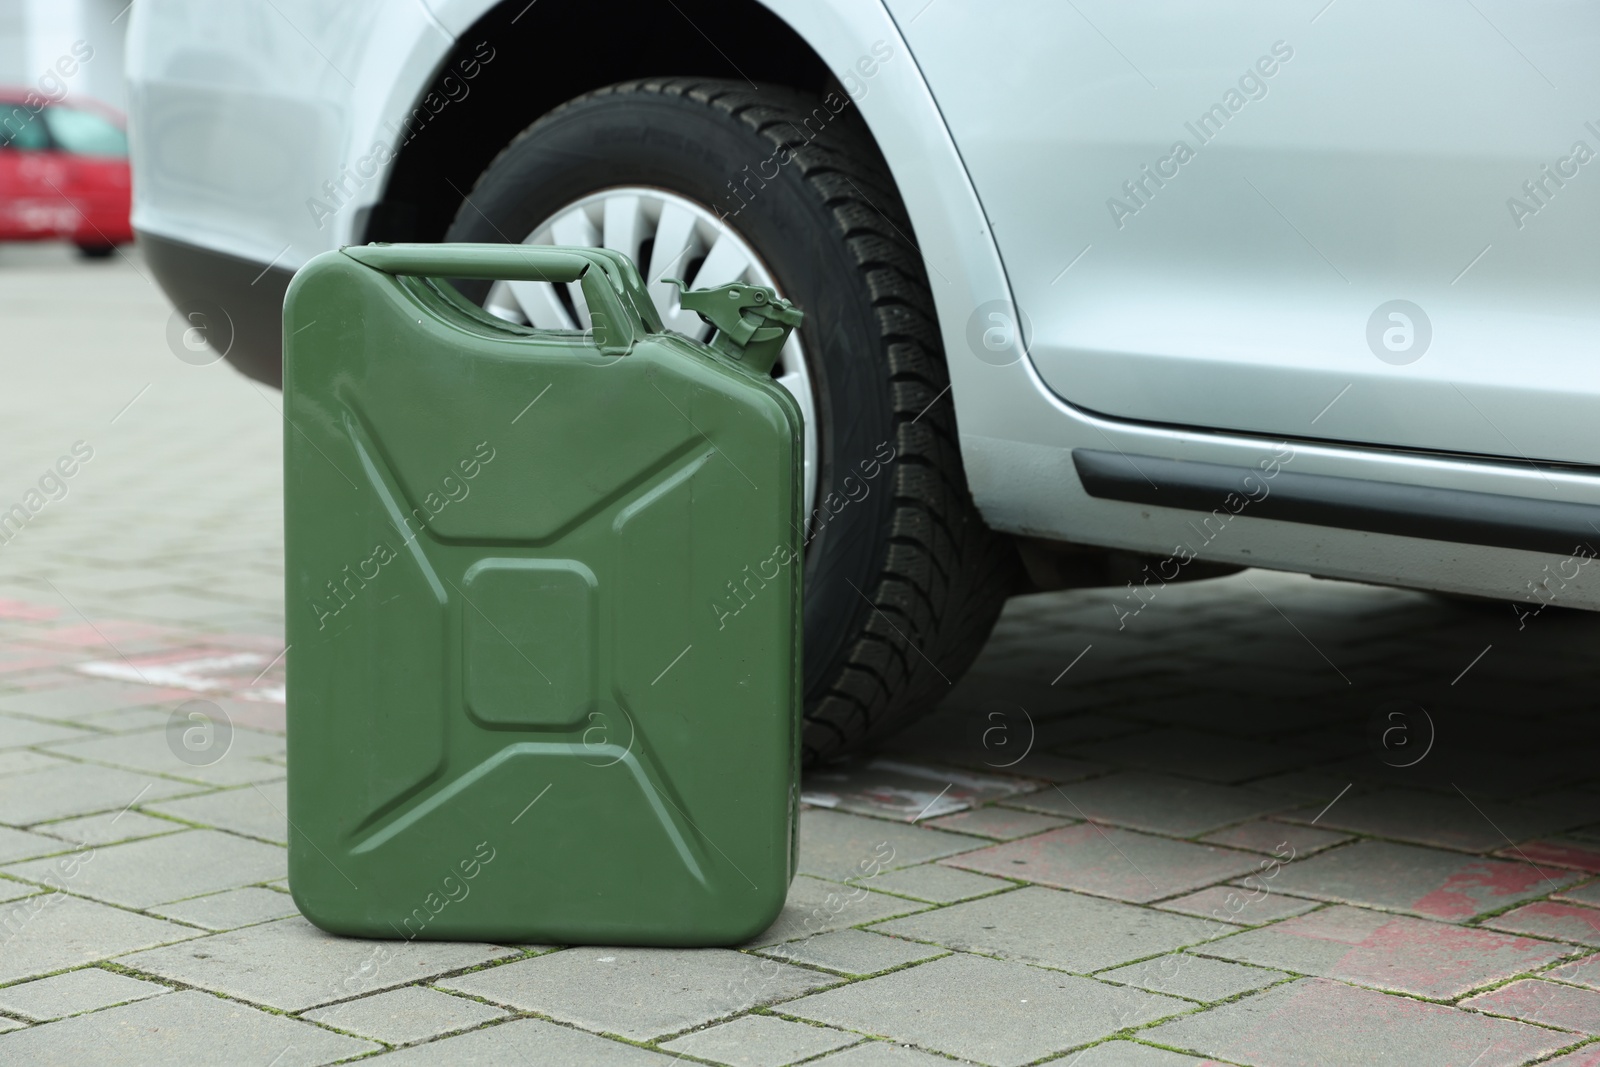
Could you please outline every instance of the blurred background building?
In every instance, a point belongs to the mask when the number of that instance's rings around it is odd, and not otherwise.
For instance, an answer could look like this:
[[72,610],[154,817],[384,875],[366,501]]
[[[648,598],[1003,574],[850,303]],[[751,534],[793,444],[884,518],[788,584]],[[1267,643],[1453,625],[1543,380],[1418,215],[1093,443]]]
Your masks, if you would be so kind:
[[[128,0],[0,0],[0,86],[38,90],[52,97],[59,95],[55,85],[64,85],[66,98],[89,97],[125,111],[127,102],[124,81],[124,45],[131,4]],[[92,48],[92,59],[81,63],[70,77],[58,74],[58,61],[64,56],[74,56],[73,44],[82,41]]]

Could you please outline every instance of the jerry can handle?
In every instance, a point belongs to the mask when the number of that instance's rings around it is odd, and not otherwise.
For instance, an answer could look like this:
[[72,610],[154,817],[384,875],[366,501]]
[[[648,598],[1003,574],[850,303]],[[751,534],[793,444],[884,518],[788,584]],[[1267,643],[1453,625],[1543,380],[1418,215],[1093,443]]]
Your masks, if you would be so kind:
[[661,330],[660,320],[633,265],[624,257],[601,249],[485,243],[422,244],[372,244],[342,248],[344,254],[364,265],[387,274],[580,284],[593,321],[593,337],[601,350],[611,354],[626,353],[644,332]]

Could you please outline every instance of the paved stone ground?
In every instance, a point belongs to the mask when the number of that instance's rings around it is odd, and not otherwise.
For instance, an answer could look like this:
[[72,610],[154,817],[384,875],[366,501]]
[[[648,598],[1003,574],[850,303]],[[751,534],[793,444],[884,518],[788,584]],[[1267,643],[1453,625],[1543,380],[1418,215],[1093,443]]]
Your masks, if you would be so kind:
[[[835,1067],[1056,1063],[1080,1067],[1403,1065],[1409,1067],[1600,1066],[1600,775],[1593,716],[1600,619],[1551,609],[1519,620],[1508,607],[1261,572],[1166,589],[1119,629],[1115,590],[1015,599],[975,670],[928,719],[869,759],[808,780],[799,876],[779,924],[745,949],[692,952],[421,943],[383,945],[325,937],[298,917],[285,889],[278,400],[221,366],[186,366],[167,347],[168,310],[132,260],[80,265],[58,250],[1,248],[0,506],[39,504],[0,558],[0,1063],[318,1064],[373,1057],[399,1064],[824,1064]],[[168,716],[194,698],[218,704],[236,727],[227,756],[203,767],[178,760],[167,743]],[[82,441],[64,493],[44,473]],[[888,857],[880,874],[847,884],[867,856]]]

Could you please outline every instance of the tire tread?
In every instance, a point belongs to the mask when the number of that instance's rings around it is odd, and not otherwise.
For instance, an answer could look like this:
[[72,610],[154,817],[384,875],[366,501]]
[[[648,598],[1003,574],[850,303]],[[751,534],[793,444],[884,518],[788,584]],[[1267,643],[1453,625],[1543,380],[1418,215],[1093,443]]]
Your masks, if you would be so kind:
[[793,89],[705,78],[659,77],[626,81],[575,98],[551,114],[603,95],[650,94],[690,100],[740,125],[776,150],[789,150],[789,162],[836,223],[836,237],[849,251],[878,318],[883,368],[892,388],[895,458],[887,464],[892,504],[872,582],[859,590],[865,600],[834,676],[817,685],[804,710],[803,759],[811,766],[883,737],[934,705],[975,660],[1021,572],[1013,545],[983,523],[966,485],[938,322],[926,269],[891,173],[851,104],[809,137],[803,121],[825,103]]

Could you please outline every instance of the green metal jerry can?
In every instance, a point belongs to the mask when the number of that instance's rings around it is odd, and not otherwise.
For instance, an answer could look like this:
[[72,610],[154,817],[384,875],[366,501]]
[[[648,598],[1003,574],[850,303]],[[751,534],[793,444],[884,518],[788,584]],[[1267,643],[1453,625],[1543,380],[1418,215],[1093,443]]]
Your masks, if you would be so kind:
[[[739,283],[682,294],[718,331],[710,346],[666,331],[631,260],[604,250],[506,245],[371,245],[318,255],[296,275],[285,302],[285,438],[290,886],[301,912],[325,931],[366,937],[694,946],[738,943],[759,933],[780,913],[795,868],[800,667],[802,421],[798,407],[768,372],[799,312],[768,290]],[[583,333],[532,329],[496,319],[465,300],[444,278],[566,283],[594,323]]]

